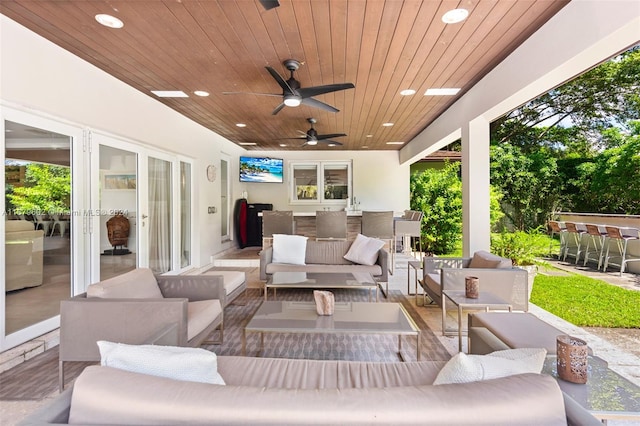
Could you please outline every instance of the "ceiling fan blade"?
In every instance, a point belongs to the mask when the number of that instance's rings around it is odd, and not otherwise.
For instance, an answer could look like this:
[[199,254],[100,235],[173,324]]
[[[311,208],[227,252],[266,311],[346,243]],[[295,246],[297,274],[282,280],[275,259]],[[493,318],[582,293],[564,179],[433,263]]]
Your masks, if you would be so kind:
[[331,140],[319,140],[320,143],[323,143],[333,145],[342,146],[343,144],[339,142]]
[[282,97],[282,94],[273,94],[265,93],[245,92],[222,92],[223,96],[224,95],[245,94],[262,96],[281,97]]
[[298,89],[298,93],[304,98],[310,97],[322,94],[354,88],[356,87],[351,83],[342,83],[340,84],[334,84],[302,88]]
[[275,115],[282,110],[285,106],[284,102],[283,102],[280,104],[273,110],[272,115]]
[[292,89],[286,81],[281,77],[279,73],[272,68],[272,67],[267,66],[265,67],[271,75],[278,83],[285,92],[294,93],[293,89]]
[[348,136],[345,134],[339,134],[335,133],[337,134],[331,134],[317,135],[317,139],[320,140],[330,139],[332,138]]
[[269,10],[273,8],[281,6],[280,5],[279,0],[259,0],[261,4],[264,8],[265,10]]
[[303,97],[302,100],[302,104],[309,106],[318,108],[326,110],[332,112],[338,112],[340,111],[336,108],[323,102],[317,100],[313,98],[307,98]]

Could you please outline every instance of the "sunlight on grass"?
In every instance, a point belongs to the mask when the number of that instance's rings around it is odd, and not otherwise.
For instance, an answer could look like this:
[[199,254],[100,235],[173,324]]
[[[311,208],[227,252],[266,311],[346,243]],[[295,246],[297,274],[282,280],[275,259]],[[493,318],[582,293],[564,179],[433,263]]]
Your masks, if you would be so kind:
[[640,328],[640,292],[625,289],[608,284],[603,281],[580,275],[574,274],[567,276],[550,276],[539,273],[535,279],[531,299],[532,303],[578,326],[591,327],[626,328]]

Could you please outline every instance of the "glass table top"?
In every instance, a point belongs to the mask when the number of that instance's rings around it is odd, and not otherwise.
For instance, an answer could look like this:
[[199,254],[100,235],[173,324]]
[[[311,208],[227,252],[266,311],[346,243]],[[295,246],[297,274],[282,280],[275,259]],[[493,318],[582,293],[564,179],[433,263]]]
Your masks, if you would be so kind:
[[576,384],[560,379],[557,372],[557,357],[553,355],[547,355],[542,372],[556,378],[561,389],[576,402],[591,412],[597,417],[602,418],[630,417],[640,419],[640,388],[608,367],[607,362],[597,356],[588,356],[587,384]]
[[397,303],[341,302],[336,302],[334,314],[329,316],[322,316],[317,314],[315,302],[285,301],[264,301],[245,328],[247,331],[266,332],[271,331],[305,333],[369,333],[417,334],[419,329],[401,304]]

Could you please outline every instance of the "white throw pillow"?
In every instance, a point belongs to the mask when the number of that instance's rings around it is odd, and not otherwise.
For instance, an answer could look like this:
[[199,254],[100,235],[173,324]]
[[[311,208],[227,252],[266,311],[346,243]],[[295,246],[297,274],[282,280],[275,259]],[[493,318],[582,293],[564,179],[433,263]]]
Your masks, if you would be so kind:
[[366,265],[374,265],[377,260],[379,250],[385,245],[384,241],[375,238],[367,237],[361,234],[358,234],[355,240],[350,247],[348,251],[344,256],[345,259],[355,263]]
[[272,263],[281,263],[301,265],[305,265],[307,237],[297,235],[277,234],[273,234],[273,248]]
[[133,372],[178,380],[225,385],[223,378],[217,373],[217,357],[215,353],[199,348],[150,345],[132,345],[102,341],[98,341],[101,358],[101,365]]
[[465,383],[498,378],[512,375],[528,373],[541,373],[547,351],[543,348],[521,348],[496,351],[486,355],[467,355],[461,352],[454,356],[442,369],[438,374],[433,384],[435,385],[455,383]]

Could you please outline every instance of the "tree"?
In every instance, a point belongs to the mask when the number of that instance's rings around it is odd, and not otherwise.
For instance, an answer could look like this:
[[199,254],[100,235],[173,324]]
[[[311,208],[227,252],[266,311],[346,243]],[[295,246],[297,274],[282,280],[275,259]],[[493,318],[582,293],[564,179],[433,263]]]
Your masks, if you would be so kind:
[[66,212],[70,207],[70,194],[71,190],[70,169],[66,167],[32,163],[26,166],[25,179],[25,186],[13,187],[11,193],[7,193],[7,197],[16,210],[17,214],[42,214]]
[[[453,252],[458,246],[461,239],[462,229],[462,186],[459,176],[460,165],[456,163],[447,163],[443,169],[428,169],[420,173],[415,173],[410,176],[411,209],[424,212],[424,218],[422,224],[422,240],[426,251],[436,254],[447,254]],[[493,225],[503,217],[500,208],[500,193],[491,187],[490,219]]]
[[625,129],[629,120],[636,120],[640,118],[640,48],[636,47],[592,69],[572,80],[527,103],[492,123],[492,139],[496,144],[508,142],[520,147],[526,152],[532,152],[544,146],[557,151],[584,151],[586,141],[591,150],[606,148],[608,140],[602,137],[602,130],[618,126]]

